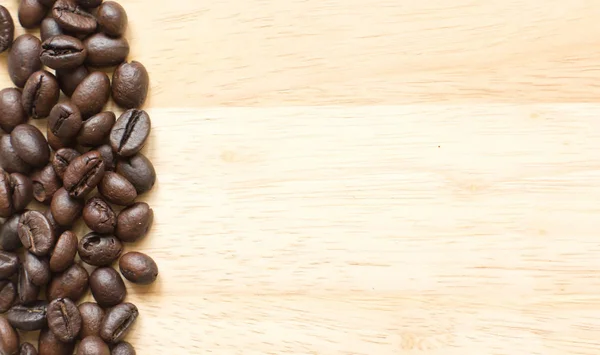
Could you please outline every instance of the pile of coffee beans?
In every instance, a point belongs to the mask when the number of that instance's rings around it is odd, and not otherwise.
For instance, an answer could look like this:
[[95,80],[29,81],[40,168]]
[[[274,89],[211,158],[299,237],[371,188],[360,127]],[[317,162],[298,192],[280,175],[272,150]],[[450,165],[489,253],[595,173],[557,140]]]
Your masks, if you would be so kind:
[[[8,10],[0,5],[0,52],[8,51],[8,74],[15,87],[0,90],[0,314],[0,355],[24,354],[59,355],[85,355],[135,355],[134,347],[123,341],[138,316],[138,309],[134,304],[126,302],[126,287],[123,277],[132,283],[146,285],[155,281],[158,274],[157,264],[149,256],[138,252],[123,253],[124,243],[133,243],[146,235],[153,221],[153,212],[148,203],[135,201],[154,186],[156,175],[153,165],[140,151],[148,140],[151,128],[150,116],[141,108],[146,100],[149,87],[149,75],[140,62],[126,62],[130,47],[124,35],[128,21],[126,11],[115,1],[89,0],[21,0],[17,18],[24,29],[40,28],[41,40],[34,35],[24,34],[16,38],[14,22]],[[40,331],[38,347],[21,341],[23,333]],[[104,109],[111,99],[125,111],[118,116]],[[45,133],[27,121],[31,119],[47,119]],[[74,226],[81,218],[90,231],[76,235]],[[90,289],[95,302],[78,303]],[[110,80],[107,68],[114,69]],[[119,272],[112,267],[117,262]]]

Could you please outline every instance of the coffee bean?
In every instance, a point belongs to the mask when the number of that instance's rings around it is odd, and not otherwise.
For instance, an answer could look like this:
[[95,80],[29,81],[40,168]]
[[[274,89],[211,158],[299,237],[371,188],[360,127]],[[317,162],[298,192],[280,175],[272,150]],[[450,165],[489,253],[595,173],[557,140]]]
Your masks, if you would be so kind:
[[12,45],[14,37],[14,22],[10,13],[4,6],[0,5],[0,53],[6,51]]
[[65,189],[69,192],[70,196],[77,198],[84,198],[89,192],[95,188],[102,179],[104,175],[104,163],[100,154],[96,151],[90,151],[74,159],[69,165],[65,172],[63,181]]
[[117,343],[124,338],[137,318],[139,314],[137,307],[131,303],[122,303],[109,310],[106,314],[101,329],[100,335],[103,340],[111,344]]
[[14,251],[20,248],[22,245],[18,235],[18,226],[21,215],[19,214],[15,214],[8,218],[5,222],[0,228],[0,249],[7,251]]
[[86,119],[102,111],[110,96],[110,80],[106,74],[102,72],[92,72],[78,85],[71,97],[73,103],[79,107],[82,117]]
[[134,242],[146,235],[152,224],[153,220],[153,211],[147,203],[143,202],[138,202],[122,210],[117,217],[117,225],[115,230],[115,234],[122,242]]
[[105,164],[105,171],[114,171],[117,163],[117,158],[110,145],[106,144],[105,144],[101,146],[100,146],[96,149],[100,154]]
[[48,303],[45,301],[37,301],[27,306],[21,305],[15,305],[7,312],[7,319],[14,328],[26,331],[32,331],[39,330],[45,327],[47,322],[47,309]]
[[18,354],[21,355],[38,355],[38,353],[36,349],[31,343],[25,342],[20,345]]
[[49,282],[50,278],[50,270],[48,260],[46,257],[42,258],[38,257],[31,253],[27,252],[26,251],[24,259],[23,266],[27,271],[29,278],[34,285],[39,286],[45,286]]
[[41,4],[38,0],[21,0],[18,10],[18,18],[20,23],[24,28],[31,29],[35,28],[39,26],[46,15],[47,11],[48,11],[46,7]]
[[18,272],[19,265],[19,261],[17,255],[11,252],[0,250],[0,279],[7,279],[11,277]]
[[[118,272],[111,267],[99,267],[91,273],[89,282],[91,291],[94,298],[101,307],[106,308],[116,306],[124,300],[126,296],[126,289],[123,281]],[[106,330],[106,322],[101,329],[101,333]],[[108,311],[106,318],[108,317],[111,311]],[[108,341],[103,335],[103,339]]]
[[48,326],[50,329],[59,340],[65,342],[72,342],[77,336],[81,329],[81,316],[77,307],[74,302],[67,298],[59,298],[51,301],[48,306],[47,311]]
[[80,332],[79,337],[83,339],[89,336],[99,336],[100,332],[100,328],[104,317],[104,310],[96,303],[90,302],[86,302],[79,305],[79,310],[81,315],[82,321],[82,327]]
[[94,8],[100,6],[100,5],[102,2],[102,0],[76,0],[79,5],[86,8]]
[[47,127],[47,129],[46,134],[49,146],[55,151],[65,148],[70,148],[74,146],[74,140],[64,141],[54,135],[51,130]]
[[58,189],[62,186],[62,182],[56,173],[52,165],[48,164],[43,168],[33,173],[31,177],[32,182],[33,186],[33,196],[37,201],[45,204],[49,204],[53,196]]
[[128,109],[141,107],[146,99],[149,87],[149,79],[148,72],[142,64],[136,61],[129,63],[123,63],[119,65],[113,74],[112,87],[112,96],[115,102],[120,106]]
[[38,347],[40,355],[72,355],[74,350],[75,344],[74,342],[65,343],[59,340],[54,334],[54,333],[47,328],[44,328],[41,332],[39,338],[39,342]]
[[150,133],[151,127],[151,123],[149,115],[144,110],[131,109],[124,112],[119,118],[113,128],[110,135],[110,143],[113,150],[121,157],[128,157],[137,153],[144,145]]
[[64,228],[57,223],[52,215],[51,211],[52,210],[48,209],[44,212],[44,215],[48,221],[54,236],[59,236],[63,233],[64,229]]
[[24,247],[37,256],[43,256],[47,255],[54,245],[55,237],[48,221],[42,213],[38,211],[27,211],[21,215],[18,226],[18,235]]
[[43,167],[49,162],[50,152],[47,142],[41,131],[34,126],[27,124],[23,124],[14,128],[11,134],[11,142],[17,155],[28,164],[34,167]]
[[96,336],[90,336],[83,339],[80,343],[77,349],[77,355],[112,355],[108,346],[100,337]]
[[135,187],[138,194],[139,195],[151,190],[155,183],[156,179],[156,173],[154,167],[149,159],[141,153],[138,153],[131,157],[118,161],[116,169],[116,172],[126,178]]
[[88,69],[84,66],[80,66],[74,69],[65,69],[56,71],[56,76],[58,80],[60,88],[66,95],[70,97],[73,93],[79,84],[87,77],[89,73]]
[[17,289],[18,299],[21,305],[26,305],[31,304],[35,302],[38,298],[40,288],[31,282],[27,271],[24,267],[20,267],[18,276]]
[[115,113],[108,111],[97,114],[85,121],[77,137],[77,143],[83,146],[93,147],[101,145],[105,143],[116,120]]
[[22,94],[17,88],[7,88],[0,91],[0,128],[9,133],[17,126],[21,124],[26,123],[28,118],[22,104]]
[[41,4],[49,8],[53,8],[52,7],[56,1],[57,0],[38,0]]
[[22,99],[23,107],[28,115],[33,117],[35,119],[40,118],[44,118],[48,116],[53,106],[58,102],[60,91],[58,83],[54,75],[44,70],[40,70],[32,74],[28,79],[23,90]]
[[136,355],[136,351],[135,350],[131,344],[127,342],[121,342],[114,346],[112,350],[111,355]]
[[22,212],[33,198],[33,190],[31,180],[25,175],[18,173],[9,174],[0,168],[0,217],[9,217],[16,212]]
[[104,266],[109,265],[118,259],[122,251],[122,244],[116,237],[108,235],[103,235],[92,232],[83,237],[79,242],[78,247],[78,252],[81,260],[91,265],[98,266]]
[[102,180],[98,186],[99,193],[109,202],[118,205],[126,206],[132,204],[137,196],[135,188],[129,181],[120,175],[114,172],[106,172]]
[[124,8],[116,2],[112,1],[105,1],[99,8],[97,14],[97,21],[100,28],[103,32],[110,36],[117,37],[122,36],[125,32],[128,22],[127,14]]
[[0,136],[0,168],[4,169],[7,172],[12,173],[17,172],[26,174],[31,170],[31,166],[21,159],[18,155],[12,143],[11,137],[8,133],[4,135]]
[[83,210],[83,219],[88,227],[95,232],[103,234],[112,234],[114,231],[117,224],[117,217],[111,206],[102,198],[96,196],[87,201]]
[[124,37],[112,38],[103,33],[97,33],[84,40],[84,44],[88,52],[86,63],[95,67],[108,67],[117,65],[123,62],[127,58],[130,49],[127,41]]
[[52,14],[55,19],[64,30],[75,33],[87,34],[95,31],[97,24],[95,17],[93,15],[86,11],[73,0],[57,0],[52,9]]
[[9,310],[16,300],[17,298],[17,293],[15,285],[12,281],[6,280],[0,280],[0,313],[3,313]]
[[73,263],[77,252],[78,240],[76,235],[71,231],[66,231],[60,235],[50,257],[49,265],[52,272],[61,272],[69,268]]
[[52,109],[48,118],[48,129],[58,138],[62,141],[67,141],[71,140],[77,136],[82,126],[82,118],[78,107],[74,103],[68,102],[57,103]]
[[54,36],[63,35],[64,32],[58,23],[55,19],[51,17],[46,17],[42,22],[40,26],[40,35],[42,42],[43,42],[50,38]]
[[87,51],[80,40],[74,37],[66,35],[57,35],[45,40],[42,44],[42,50],[40,54],[40,58],[43,64],[53,69],[74,69],[82,65],[87,55]]
[[33,73],[42,69],[42,64],[40,60],[39,54],[41,50],[41,41],[36,37],[28,34],[24,34],[16,38],[12,46],[12,48],[8,56],[8,70],[10,78],[17,87],[23,88],[27,80]]
[[153,283],[156,279],[158,275],[158,267],[152,258],[145,254],[138,252],[129,252],[122,256],[119,261],[119,267],[122,274],[126,279],[134,283],[145,285]]
[[63,148],[56,151],[54,155],[51,163],[57,175],[62,179],[64,178],[64,174],[66,171],[69,165],[73,160],[81,155],[77,150],[70,148]]
[[51,209],[53,217],[60,226],[67,227],[72,226],[77,219],[81,216],[84,205],[84,201],[70,196],[68,192],[64,188],[60,188],[54,195],[51,204]]
[[10,324],[6,318],[0,316],[0,354],[5,355],[3,354],[9,355],[16,354],[18,350],[19,346],[19,338],[18,334]]
[[76,302],[84,295],[88,288],[89,277],[87,272],[83,267],[78,264],[74,264],[62,273],[54,276],[47,289],[47,299],[52,300],[58,298],[68,298]]

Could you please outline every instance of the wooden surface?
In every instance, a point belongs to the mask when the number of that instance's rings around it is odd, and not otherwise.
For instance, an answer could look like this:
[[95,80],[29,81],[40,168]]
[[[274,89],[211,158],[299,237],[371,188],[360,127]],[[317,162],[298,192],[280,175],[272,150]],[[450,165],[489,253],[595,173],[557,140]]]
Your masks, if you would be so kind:
[[156,218],[150,237],[132,247],[154,256],[161,270],[159,282],[150,287],[130,287],[129,300],[137,303],[143,315],[129,338],[141,354],[333,354],[379,355],[398,354],[447,355],[597,355],[600,351],[600,31],[600,4],[595,0],[427,0],[224,0],[213,2],[190,0],[162,1],[122,0],[131,18],[132,57],[145,63],[152,77],[152,96],[147,106],[154,123],[151,144],[144,150],[155,163],[160,178],[154,192],[143,197],[153,205]]

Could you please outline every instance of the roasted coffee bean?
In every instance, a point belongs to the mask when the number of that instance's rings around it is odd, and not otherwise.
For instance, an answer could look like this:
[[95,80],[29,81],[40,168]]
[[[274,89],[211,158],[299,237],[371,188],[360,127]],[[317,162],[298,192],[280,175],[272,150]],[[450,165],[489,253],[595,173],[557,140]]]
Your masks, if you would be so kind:
[[48,118],[48,129],[58,138],[62,141],[68,141],[77,136],[82,126],[82,119],[80,111],[76,105],[67,101],[68,102],[57,103],[52,109]]
[[33,190],[31,180],[25,175],[18,173],[9,174],[2,169],[0,169],[0,217],[9,217],[16,212],[22,212],[33,198]]
[[67,298],[59,298],[51,301],[48,305],[47,312],[48,326],[50,329],[59,340],[65,342],[69,342],[74,341],[81,329],[81,317],[78,309],[75,303],[71,300]]
[[113,128],[110,135],[110,143],[113,150],[121,157],[128,157],[137,153],[144,145],[150,133],[151,127],[151,123],[149,115],[144,110],[131,109],[124,112],[119,118]]
[[64,228],[57,223],[52,215],[51,211],[52,210],[48,209],[44,212],[44,215],[48,221],[54,236],[59,236],[63,233],[64,229]]
[[65,343],[59,340],[54,334],[54,333],[47,328],[44,328],[41,332],[39,338],[38,351],[39,349],[39,355],[72,355],[74,350],[75,344],[74,342]]
[[57,0],[38,0],[40,3],[49,8],[53,8],[52,7],[56,1]]
[[111,355],[136,355],[136,351],[135,350],[131,344],[127,342],[121,342],[114,346],[112,350]]
[[34,167],[43,167],[49,162],[50,152],[47,142],[41,131],[34,126],[27,124],[23,124],[14,128],[11,134],[11,142],[17,155],[28,164]]
[[136,61],[129,63],[123,63],[117,67],[113,74],[112,87],[112,96],[115,102],[120,106],[128,109],[141,107],[146,99],[149,87],[149,79],[148,72],[142,64]]
[[35,119],[40,118],[44,118],[48,116],[53,106],[58,102],[60,91],[59,85],[54,75],[44,70],[40,70],[32,74],[28,79],[23,90],[22,99],[23,107],[28,115],[33,117]]
[[116,169],[116,172],[126,178],[136,189],[138,195],[142,194],[152,189],[156,180],[156,173],[153,165],[149,159],[141,153],[137,153],[137,154],[129,158],[118,161]]
[[89,302],[85,302],[78,306],[81,315],[82,321],[82,327],[79,336],[82,339],[89,336],[99,336],[100,332],[100,328],[104,317],[104,311],[97,303]]
[[51,162],[54,169],[57,175],[62,179],[64,178],[64,174],[66,171],[69,165],[73,160],[81,155],[77,150],[70,148],[64,148],[56,151]]
[[42,42],[43,42],[52,37],[55,36],[64,34],[64,32],[60,26],[53,17],[46,17],[42,22],[40,26],[40,34]]
[[0,168],[4,169],[7,172],[12,173],[17,172],[25,174],[31,170],[31,166],[21,159],[18,155],[12,143],[11,137],[8,133],[4,135],[0,136]]
[[14,253],[0,250],[0,279],[7,279],[11,277],[18,272],[19,265],[19,261],[17,255]]
[[21,305],[26,305],[34,303],[38,298],[40,288],[31,282],[27,271],[24,267],[20,267],[19,272],[17,286],[18,301],[19,301]]
[[55,239],[52,228],[44,215],[38,211],[27,211],[21,215],[18,226],[18,235],[24,247],[37,256],[43,256],[47,255],[54,245]]
[[6,318],[0,316],[0,354],[5,355],[12,355],[16,354],[19,348],[19,338],[18,334],[10,324]]
[[84,205],[84,201],[70,196],[68,192],[64,188],[60,188],[54,195],[51,204],[51,209],[53,217],[60,226],[67,227],[72,226],[77,219],[81,216]]
[[112,38],[103,33],[97,33],[84,40],[84,45],[88,51],[88,55],[86,59],[86,64],[96,67],[108,67],[115,66],[123,62],[127,58],[130,49],[127,41],[124,37]]
[[28,276],[32,283],[37,286],[45,286],[49,282],[50,278],[50,270],[49,266],[48,259],[44,257],[42,258],[38,257],[31,253],[26,252],[24,258],[23,266],[27,271]]
[[17,298],[17,291],[15,285],[12,281],[6,280],[0,280],[0,313],[3,313],[9,310],[16,300]]
[[129,181],[120,175],[114,172],[106,172],[102,180],[98,186],[99,193],[108,201],[113,204],[125,206],[132,204],[137,196],[135,188]]
[[85,8],[94,8],[100,6],[100,5],[102,2],[102,0],[76,0],[79,5]]
[[108,139],[111,130],[116,120],[115,113],[108,111],[96,114],[84,122],[80,131],[77,137],[77,143],[83,146],[94,147],[104,144]]
[[57,35],[45,40],[42,44],[42,50],[40,54],[40,57],[43,64],[53,69],[74,69],[82,65],[87,55],[87,51],[79,39],[66,35]]
[[117,217],[117,225],[115,230],[115,234],[122,242],[134,242],[146,235],[152,224],[153,220],[153,211],[147,203],[143,202],[138,202],[122,210]]
[[[26,123],[28,118],[22,104],[22,94],[17,88],[7,88],[0,91],[0,128],[9,133],[17,126],[21,124]],[[0,33],[1,31],[1,24],[0,26]]]
[[62,186],[62,182],[51,164],[47,164],[44,168],[33,173],[31,177],[32,182],[33,186],[33,196],[37,201],[45,204],[49,204],[55,192]]
[[25,342],[20,345],[18,355],[38,355],[38,353],[36,349],[31,343]]
[[69,192],[70,196],[77,198],[83,198],[92,190],[97,186],[104,176],[104,163],[100,154],[96,151],[90,151],[74,159],[70,164],[65,172],[63,181],[65,189]]
[[[90,287],[93,296],[96,301],[101,307],[106,308],[115,306],[122,302],[126,296],[126,289],[123,281],[118,272],[111,267],[99,267],[91,273],[89,281]],[[107,340],[103,335],[103,339]]]
[[90,229],[98,233],[105,234],[112,234],[114,231],[117,224],[117,217],[111,206],[106,201],[100,197],[96,196],[87,201],[83,210],[83,220]]
[[80,343],[77,349],[77,355],[111,355],[111,352],[108,346],[100,337],[96,336],[90,336],[83,339]]
[[62,273],[54,276],[47,289],[47,299],[52,300],[58,298],[68,298],[76,302],[84,295],[88,288],[89,277],[87,271],[83,267],[78,264],[74,264]]
[[117,37],[122,36],[125,32],[128,22],[127,13],[121,5],[113,1],[105,1],[99,8],[97,12],[97,21],[100,28],[103,32],[110,36]]
[[80,6],[73,0],[57,0],[52,9],[53,16],[62,28],[66,31],[75,33],[86,34],[94,32],[97,26],[97,23],[95,17]]
[[7,319],[14,328],[26,331],[32,331],[39,330],[45,327],[47,323],[47,309],[48,303],[45,301],[37,301],[27,306],[21,305],[15,305],[7,312]]
[[59,138],[54,135],[51,130],[47,126],[46,136],[47,134],[47,140],[50,147],[55,151],[65,148],[73,147],[74,145],[74,140],[64,141],[64,142]]
[[18,18],[20,23],[24,28],[31,29],[35,28],[39,26],[46,15],[48,11],[46,7],[41,4],[38,0],[21,0],[18,10]]
[[15,214],[6,220],[4,224],[0,226],[0,249],[7,251],[14,251],[20,248],[22,245],[18,235],[18,226],[20,218],[20,214]]
[[100,334],[102,339],[111,344],[117,343],[124,338],[137,318],[139,314],[137,307],[131,303],[122,303],[109,310],[106,315],[103,321]]
[[105,145],[100,146],[96,149],[100,154],[105,164],[105,171],[114,171],[117,163],[117,159],[116,155],[112,150],[111,146],[107,144],[103,144]]
[[94,232],[91,232],[83,237],[79,242],[78,247],[78,252],[81,260],[91,265],[98,266],[104,266],[109,265],[118,259],[122,251],[122,243],[114,236],[98,234]]
[[41,50],[41,41],[36,37],[28,34],[24,34],[18,37],[17,37],[8,56],[8,70],[10,78],[17,87],[23,88],[27,80],[33,73],[42,69],[42,64],[40,60],[39,54]]
[[138,252],[129,252],[122,256],[119,261],[119,267],[122,274],[126,279],[134,283],[139,284],[146,285],[154,282],[158,275],[158,267],[152,258],[145,254]]
[[14,22],[10,13],[4,6],[0,5],[0,52],[4,52],[12,45],[14,37]]
[[61,272],[69,268],[73,263],[77,252],[78,240],[76,235],[71,231],[66,231],[60,235],[50,257],[49,265],[52,272]]
[[61,89],[66,95],[70,97],[73,93],[79,84],[87,77],[89,73],[88,69],[84,66],[79,66],[78,68],[72,69],[57,70],[56,75]]
[[106,74],[102,72],[92,72],[78,85],[71,97],[72,102],[79,107],[82,117],[86,119],[102,111],[110,96],[110,80]]

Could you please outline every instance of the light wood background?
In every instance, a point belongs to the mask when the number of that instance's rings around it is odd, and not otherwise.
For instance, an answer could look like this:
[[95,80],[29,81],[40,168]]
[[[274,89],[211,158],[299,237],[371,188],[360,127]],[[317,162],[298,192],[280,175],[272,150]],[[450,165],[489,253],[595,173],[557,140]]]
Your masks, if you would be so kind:
[[[592,355],[600,354],[600,25],[600,3],[596,0],[285,0],[158,1],[122,0],[130,16],[131,59],[143,61],[152,76],[152,95],[147,105],[154,127],[151,142],[145,151],[155,163],[160,178],[154,191],[143,198],[153,205],[156,218],[150,237],[132,248],[153,255],[161,268],[160,281],[150,287],[130,287],[129,300],[138,304],[142,315],[130,337],[140,354],[253,354]],[[8,6],[16,13],[14,0]],[[0,82],[9,85],[6,75]]]

